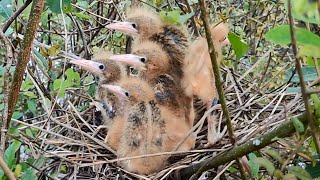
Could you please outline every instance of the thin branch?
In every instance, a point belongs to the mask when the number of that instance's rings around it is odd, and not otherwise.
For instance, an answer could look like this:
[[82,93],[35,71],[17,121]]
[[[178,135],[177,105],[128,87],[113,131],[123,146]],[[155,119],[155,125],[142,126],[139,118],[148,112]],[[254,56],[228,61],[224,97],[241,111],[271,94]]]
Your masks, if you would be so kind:
[[5,65],[5,70],[3,76],[3,87],[4,103],[4,107],[2,115],[2,122],[0,122],[0,130],[1,134],[0,141],[1,142],[0,147],[0,156],[3,155],[5,149],[6,141],[6,132],[8,128],[6,125],[8,121],[8,110],[9,98],[10,80],[10,75],[9,71],[13,61],[14,56],[13,51],[11,44],[11,43],[1,30],[0,33],[0,38],[4,43],[6,49],[5,58],[6,60]]
[[7,176],[9,180],[16,180],[16,179],[13,173],[9,168],[3,159],[3,158],[0,154],[0,166],[3,170],[4,174]]
[[16,12],[9,18],[3,26],[2,31],[3,32],[5,33],[12,23],[21,13],[32,1],[33,0],[27,0],[22,6],[18,8]]
[[[188,168],[181,169],[179,174],[181,175],[181,179],[189,179],[192,175],[198,171],[203,172],[213,168],[216,168],[233,160],[240,157],[263,148],[272,143],[276,142],[280,138],[284,138],[292,135],[295,131],[294,124],[290,120],[285,122],[277,128],[266,134],[259,137],[253,139],[244,144],[235,147],[229,151],[226,151],[214,157],[212,157],[204,161],[187,167]],[[308,121],[306,113],[305,113],[297,117],[304,125],[307,125]]]
[[[194,26],[194,31],[196,36],[199,37],[200,35],[199,31],[196,24],[195,18],[195,14],[191,17],[191,21],[193,28]],[[188,1],[189,0],[184,0],[186,5],[189,12],[190,13],[192,13],[192,10],[190,5]]]
[[[207,40],[208,48],[210,52],[210,56],[214,74],[215,80],[215,86],[216,86],[224,116],[225,116],[226,120],[227,127],[230,139],[232,144],[235,145],[236,142],[235,139],[234,131],[232,127],[231,119],[230,114],[228,110],[222,85],[220,78],[219,64],[218,64],[215,47],[214,48],[212,35],[209,28],[207,14],[204,0],[202,0],[198,2],[200,2],[201,16],[204,26]],[[236,159],[242,178],[242,179],[246,179],[246,174],[242,165],[239,159]],[[195,177],[199,176],[199,172],[203,172],[203,168],[202,166],[197,172]]]
[[298,52],[297,51],[296,40],[294,34],[293,19],[291,11],[291,0],[289,0],[288,3],[288,12],[290,27],[291,42],[295,60],[296,64],[296,68],[298,73],[300,82],[301,90],[302,95],[306,110],[307,116],[307,117],[309,121],[310,130],[313,138],[318,156],[320,157],[320,134],[317,133],[315,118],[312,113],[311,110],[310,103],[309,105],[310,94],[308,94],[306,84],[305,84],[302,70],[300,58],[297,57]]
[[11,90],[9,96],[9,104],[7,120],[6,126],[9,127],[10,122],[13,112],[14,112],[16,103],[18,99],[20,89],[27,64],[29,62],[33,41],[37,31],[39,25],[42,12],[44,8],[45,0],[34,0],[32,6],[27,27],[26,28],[26,33],[23,40],[21,49],[18,55],[18,59],[12,83]]

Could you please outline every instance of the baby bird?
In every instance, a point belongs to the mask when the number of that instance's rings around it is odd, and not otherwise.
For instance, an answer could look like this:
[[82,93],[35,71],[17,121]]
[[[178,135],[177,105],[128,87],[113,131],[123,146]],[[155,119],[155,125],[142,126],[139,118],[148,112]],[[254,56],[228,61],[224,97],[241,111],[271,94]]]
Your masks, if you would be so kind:
[[[215,84],[215,78],[213,73],[211,61],[206,38],[201,37],[190,44],[186,58],[184,62],[183,67],[184,76],[182,80],[182,85],[185,90],[185,93],[189,96],[195,95],[200,98],[202,102],[206,105],[208,111],[211,107],[211,103],[213,99],[217,98],[217,94]],[[222,24],[222,23],[210,29],[213,36],[213,40],[219,63],[221,61],[222,53],[222,47],[229,44],[229,40],[227,38],[228,32],[228,28],[226,24]],[[221,138],[219,134],[215,131],[215,124],[211,118],[212,117],[208,117],[208,143],[213,144]]]
[[170,64],[170,58],[165,51],[161,49],[160,45],[154,42],[149,41],[145,41],[133,47],[133,54],[113,55],[110,59],[122,62],[135,67],[140,70],[140,77],[148,82],[153,88],[155,92],[156,99],[159,104],[166,106],[176,113],[182,120],[182,122],[188,122],[191,128],[193,126],[189,122],[193,122],[194,114],[193,107],[191,103],[191,96],[186,96],[183,89],[181,88],[180,79],[174,72],[176,70]]
[[[104,123],[107,127],[108,131],[108,135],[107,135],[105,140],[112,148],[116,150],[118,146],[120,137],[123,127],[123,121],[114,121],[115,117],[123,115],[123,105],[119,101],[113,94],[108,92],[105,88],[101,88],[102,84],[110,83],[114,83],[119,81],[123,78],[127,77],[127,72],[126,74],[125,67],[120,63],[115,61],[109,60],[111,53],[109,52],[102,52],[95,55],[94,61],[88,60],[71,60],[70,63],[77,65],[97,76],[99,80],[97,93],[96,94],[96,98],[99,102],[95,102],[96,107],[100,110]],[[112,138],[112,141],[109,140],[111,135],[113,137],[118,136],[118,138]]]
[[[187,133],[189,128],[178,120],[173,113],[164,106],[159,105],[155,101],[154,93],[152,87],[146,82],[137,78],[130,78],[119,83],[122,86],[112,85],[101,85],[105,88],[112,92],[124,103],[126,115],[125,119],[124,131],[122,135],[117,153],[118,158],[126,158],[136,156],[140,156],[168,151],[172,151]],[[159,156],[153,156],[136,158],[128,160],[121,161],[120,165],[127,170],[133,172],[141,174],[149,174],[163,168],[166,162],[167,155],[161,155]],[[183,150],[192,148],[194,141],[191,137],[182,146],[179,150]]]
[[117,30],[125,33],[134,37],[135,41],[139,43],[144,41],[149,40],[153,41],[157,43],[166,51],[169,56],[171,60],[171,65],[175,67],[175,73],[181,77],[183,76],[181,67],[185,56],[185,52],[188,46],[188,41],[187,34],[181,30],[182,28],[166,24],[162,22],[159,16],[150,10],[141,7],[139,8],[132,8],[127,14],[127,21],[123,22],[113,23],[106,26],[108,29]]

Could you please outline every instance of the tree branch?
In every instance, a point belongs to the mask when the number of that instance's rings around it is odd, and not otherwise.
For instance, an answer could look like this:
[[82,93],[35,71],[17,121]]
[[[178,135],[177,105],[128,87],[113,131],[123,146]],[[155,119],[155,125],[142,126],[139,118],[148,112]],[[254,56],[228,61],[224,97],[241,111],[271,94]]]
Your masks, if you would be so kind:
[[3,159],[3,158],[0,154],[0,166],[3,170],[4,174],[8,177],[9,180],[16,180],[15,176],[14,175],[12,171],[11,173],[11,171]]
[[11,43],[1,30],[0,32],[0,39],[3,41],[6,48],[5,59],[6,59],[5,66],[5,70],[3,76],[3,86],[4,104],[4,108],[2,114],[2,122],[0,122],[0,130],[1,134],[0,139],[1,144],[0,145],[0,156],[2,156],[5,150],[6,140],[6,132],[8,127],[6,125],[8,121],[7,116],[8,118],[8,109],[9,99],[10,79],[10,75],[9,71],[13,61],[14,56],[12,47]]
[[[230,139],[232,144],[235,145],[236,141],[235,140],[234,130],[233,130],[229,111],[228,110],[222,85],[220,78],[219,64],[218,64],[216,52],[215,48],[213,44],[213,40],[208,21],[206,9],[204,0],[200,0],[201,18],[203,22],[205,30],[207,41],[209,51],[215,80],[215,86],[216,86],[224,116],[225,116],[226,120],[227,127]],[[240,174],[241,172],[242,179],[247,179],[246,174],[242,165],[239,159],[237,157],[236,161],[239,168]],[[204,171],[200,171],[204,168],[200,168],[198,173],[197,171],[195,176],[199,176],[199,172],[203,172]]]
[[13,111],[14,113],[16,103],[18,99],[20,89],[27,64],[29,61],[31,50],[33,43],[34,38],[36,34],[39,24],[42,12],[44,8],[45,0],[34,0],[32,5],[28,23],[26,29],[26,33],[23,40],[22,45],[22,46],[18,55],[18,59],[12,83],[11,90],[9,96],[9,104],[7,121],[6,126],[9,127],[10,121],[12,117]]
[[316,149],[318,155],[320,158],[320,135],[317,131],[316,127],[315,118],[312,113],[311,110],[310,103],[309,105],[310,93],[309,95],[304,79],[301,64],[300,58],[297,57],[298,52],[297,51],[296,41],[294,33],[294,24],[292,15],[291,10],[291,0],[289,0],[288,3],[288,9],[289,25],[290,29],[291,41],[293,51],[296,64],[296,68],[297,72],[298,72],[302,95],[306,110],[307,117],[309,121],[309,125],[310,129]]
[[[217,168],[219,166],[227,163],[235,159],[243,156],[252,152],[263,148],[272,143],[277,141],[280,138],[284,138],[289,136],[296,131],[293,124],[291,120],[285,122],[274,130],[266,134],[259,137],[253,139],[244,144],[237,146],[230,150],[222,153],[214,157],[212,157],[204,161],[190,166],[186,168],[180,170],[181,179],[189,179],[192,175],[198,171],[203,172],[213,168]],[[305,113],[297,117],[303,124],[307,125],[308,121],[306,113]]]
[[5,33],[12,23],[21,13],[32,1],[33,0],[27,0],[21,7],[20,6],[18,10],[17,8],[17,10],[6,22],[3,26],[2,31],[3,32]]

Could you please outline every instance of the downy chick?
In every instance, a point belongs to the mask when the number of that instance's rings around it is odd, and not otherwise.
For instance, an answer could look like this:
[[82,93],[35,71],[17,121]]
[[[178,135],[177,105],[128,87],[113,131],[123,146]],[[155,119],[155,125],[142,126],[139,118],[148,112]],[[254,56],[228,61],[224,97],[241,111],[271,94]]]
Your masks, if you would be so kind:
[[[189,49],[184,62],[183,68],[184,76],[182,80],[182,85],[185,90],[185,93],[189,96],[197,96],[206,106],[208,111],[210,109],[212,100],[217,98],[217,94],[215,84],[215,78],[213,73],[211,61],[206,38],[201,37],[196,40],[190,44]],[[229,44],[229,40],[227,38],[228,32],[228,28],[226,24],[220,24],[216,26],[211,28],[211,33],[213,36],[213,40],[215,48],[217,55],[217,59],[220,63],[222,56],[222,47]],[[212,117],[208,117],[208,143],[213,144],[221,138],[214,128],[215,124],[211,118]]]
[[194,113],[191,98],[193,96],[186,96],[180,84],[180,78],[174,73],[175,69],[170,64],[170,58],[165,51],[161,49],[160,45],[156,43],[150,41],[146,41],[136,45],[133,49],[133,54],[114,55],[110,59],[119,61],[135,67],[140,70],[140,77],[148,82],[153,88],[155,93],[156,99],[159,104],[164,105],[171,109],[173,111],[181,118],[182,122],[187,122],[192,128],[192,124],[188,123],[191,121],[193,122],[194,117]]
[[[98,77],[98,87],[96,95],[97,102],[95,102],[96,107],[100,110],[104,123],[107,127],[108,131],[108,135],[106,137],[105,142],[108,142],[112,148],[116,150],[118,146],[121,133],[122,133],[123,123],[122,121],[114,121],[114,118],[118,116],[123,116],[123,107],[117,98],[111,93],[110,93],[105,89],[100,87],[102,84],[109,83],[115,83],[119,81],[123,78],[127,77],[125,70],[125,68],[122,64],[115,61],[109,60],[111,53],[109,52],[101,52],[94,56],[93,61],[89,60],[71,60],[70,63],[77,65],[88,71]],[[118,140],[113,141],[109,141],[109,136],[114,136],[112,137],[118,136]],[[116,137],[112,139],[117,139]]]
[[[135,156],[139,156],[164,152],[169,152],[175,150],[179,142],[184,138],[190,128],[185,124],[180,122],[180,119],[176,117],[176,115],[166,107],[156,103],[152,87],[145,81],[138,79],[129,79],[118,83],[122,86],[110,85],[103,85],[103,87],[116,94],[120,100],[124,102],[127,114],[125,123],[125,127],[117,153],[118,158],[126,158]],[[119,164],[129,171],[141,174],[148,174],[162,169],[166,163],[167,155],[156,156],[144,157],[121,161]],[[194,141],[193,137],[189,137],[178,150],[189,150],[193,147]]]

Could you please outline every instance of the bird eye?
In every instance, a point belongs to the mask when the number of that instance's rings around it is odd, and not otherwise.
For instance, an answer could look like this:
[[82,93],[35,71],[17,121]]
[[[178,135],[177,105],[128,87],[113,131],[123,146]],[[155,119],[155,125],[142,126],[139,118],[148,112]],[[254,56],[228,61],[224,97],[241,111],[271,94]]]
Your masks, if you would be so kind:
[[132,23],[132,27],[136,29],[137,27],[138,26],[134,23]]
[[140,61],[144,63],[146,62],[146,59],[145,58],[141,58]]
[[100,66],[99,64],[99,69],[102,70],[104,70],[105,66],[101,64]]
[[125,94],[128,98],[129,97],[129,93],[127,92],[125,92]]

